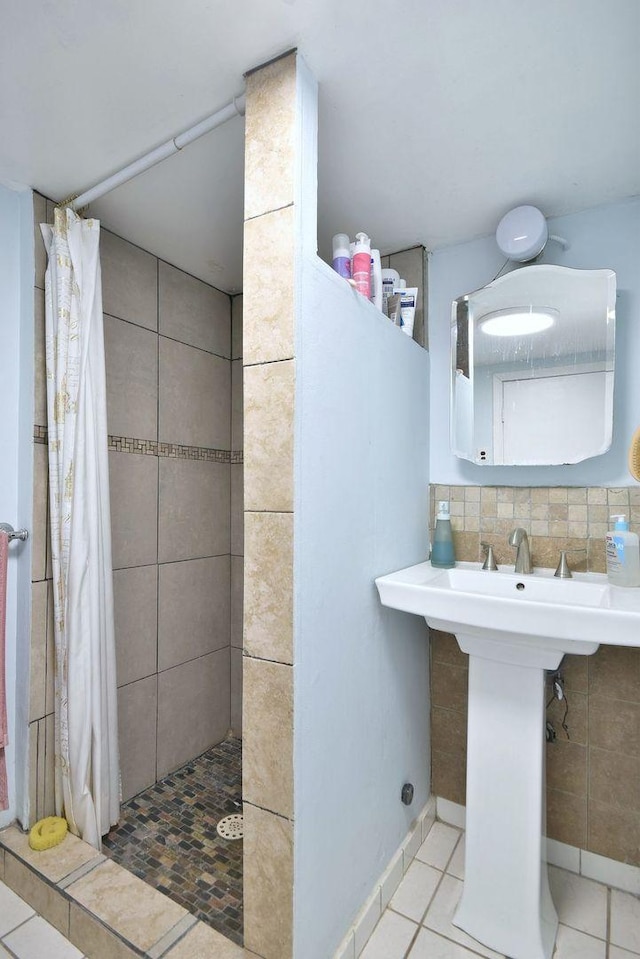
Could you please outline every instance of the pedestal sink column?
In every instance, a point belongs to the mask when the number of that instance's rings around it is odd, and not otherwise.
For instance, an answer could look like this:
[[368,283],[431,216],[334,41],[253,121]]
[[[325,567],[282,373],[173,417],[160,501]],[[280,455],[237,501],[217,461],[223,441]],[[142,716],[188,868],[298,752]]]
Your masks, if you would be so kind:
[[462,649],[470,653],[467,776],[465,881],[462,898],[453,923],[482,943],[512,959],[551,959],[558,921],[549,891],[545,847],[544,704],[545,668],[556,668],[560,661],[560,653],[541,666],[524,649],[460,634],[456,636]]

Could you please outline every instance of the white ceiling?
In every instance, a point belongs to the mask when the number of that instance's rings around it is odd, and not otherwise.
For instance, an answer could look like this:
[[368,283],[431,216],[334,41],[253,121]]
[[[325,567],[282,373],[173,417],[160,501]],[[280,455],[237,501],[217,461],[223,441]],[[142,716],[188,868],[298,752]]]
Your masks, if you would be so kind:
[[[327,256],[331,234],[365,229],[385,252],[422,242],[431,250],[493,231],[501,215],[518,202],[533,202],[548,215],[558,215],[640,193],[640,3],[636,0],[373,0],[365,4],[331,0],[109,0],[87,3],[82,0],[0,0],[2,29],[0,39],[0,180],[32,186],[58,200],[88,187],[230,101],[243,89],[242,73],[292,47],[299,47],[320,84],[319,248]],[[242,121],[237,118],[92,206],[92,213],[118,233],[222,289],[233,292],[242,286]]]

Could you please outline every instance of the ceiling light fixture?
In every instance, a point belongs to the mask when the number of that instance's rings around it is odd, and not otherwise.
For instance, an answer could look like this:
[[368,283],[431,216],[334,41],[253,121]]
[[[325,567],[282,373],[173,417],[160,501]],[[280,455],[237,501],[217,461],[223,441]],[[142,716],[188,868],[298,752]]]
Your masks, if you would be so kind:
[[500,310],[489,313],[480,319],[479,328],[483,333],[494,336],[518,336],[538,333],[552,326],[559,314],[557,310],[549,309],[540,309],[532,307],[520,307]]

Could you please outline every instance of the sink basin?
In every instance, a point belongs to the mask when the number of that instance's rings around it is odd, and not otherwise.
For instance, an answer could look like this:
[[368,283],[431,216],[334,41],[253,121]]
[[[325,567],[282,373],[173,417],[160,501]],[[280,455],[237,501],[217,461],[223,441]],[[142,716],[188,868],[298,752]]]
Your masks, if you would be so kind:
[[555,578],[551,569],[536,568],[533,574],[523,575],[504,570],[496,572],[483,571],[477,563],[461,563],[449,570],[435,569],[428,563],[423,563],[376,579],[382,604],[398,609],[423,615],[432,627],[457,634],[463,631],[468,636],[506,643],[514,647],[513,657],[518,657],[516,647],[525,647],[520,656],[530,662],[537,657],[545,668],[555,668],[565,653],[588,654],[595,652],[599,644],[640,646],[640,591],[611,586],[605,575],[594,573],[574,573],[573,578],[566,580]]
[[431,627],[454,633],[461,648],[469,654],[469,698],[467,731],[466,854],[464,890],[453,922],[481,943],[512,959],[551,959],[558,922],[550,894],[546,865],[544,748],[545,669],[557,669],[565,653],[590,655],[602,644],[640,647],[640,590],[611,587],[603,574],[575,574],[568,580],[555,578],[551,569],[536,569],[528,576],[508,571],[483,571],[478,563],[460,563],[448,571],[423,563],[376,579],[382,605],[423,616]]

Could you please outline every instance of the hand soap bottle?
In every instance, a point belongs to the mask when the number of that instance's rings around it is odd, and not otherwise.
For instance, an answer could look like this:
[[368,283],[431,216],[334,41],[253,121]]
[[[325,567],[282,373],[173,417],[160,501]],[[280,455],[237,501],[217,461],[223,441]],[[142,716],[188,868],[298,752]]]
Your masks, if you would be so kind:
[[431,552],[431,565],[438,568],[448,569],[455,566],[455,555],[449,509],[449,503],[445,501],[439,501],[433,542]]
[[640,557],[639,538],[637,534],[629,532],[629,525],[624,514],[611,516],[611,520],[615,521],[614,529],[606,534],[606,552],[607,572],[609,580],[612,585],[627,587],[640,587]]

